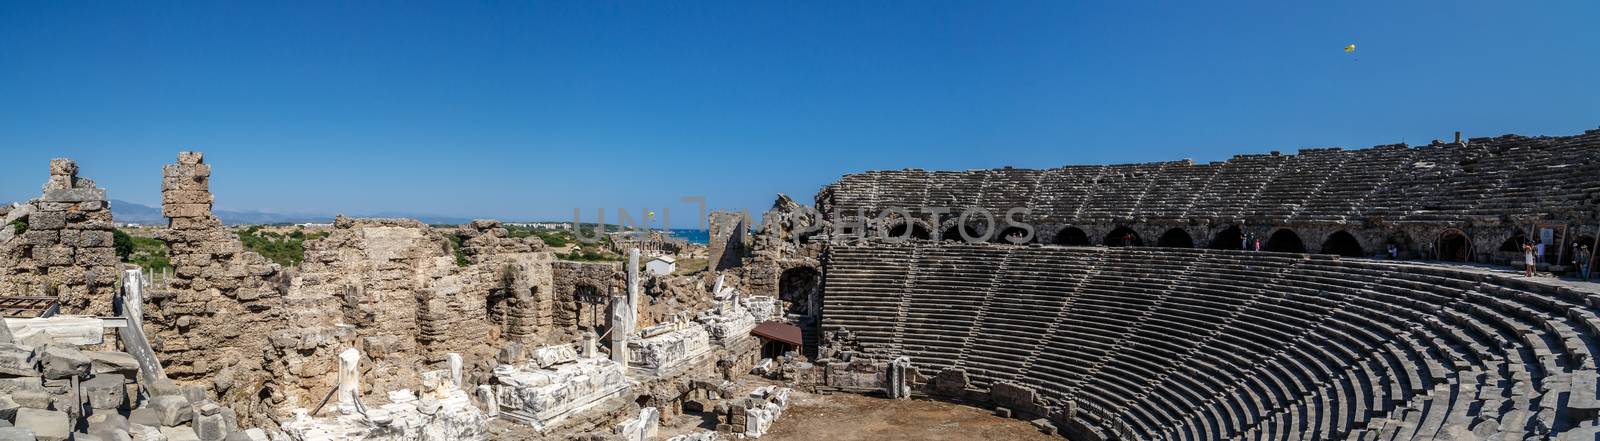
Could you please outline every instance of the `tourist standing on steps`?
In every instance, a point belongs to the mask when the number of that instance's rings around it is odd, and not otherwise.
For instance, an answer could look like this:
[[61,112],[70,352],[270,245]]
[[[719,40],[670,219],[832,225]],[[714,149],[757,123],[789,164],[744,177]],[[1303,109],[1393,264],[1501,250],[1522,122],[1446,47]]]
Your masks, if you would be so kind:
[[1580,245],[1574,244],[1577,249],[1574,253],[1574,266],[1578,269],[1578,273],[1581,279],[1587,281],[1590,276],[1590,265],[1591,255],[1587,245]]
[[1391,260],[1397,260],[1398,256],[1398,249],[1396,245],[1391,242],[1388,246],[1388,255]]
[[1122,239],[1123,241],[1123,246],[1131,246],[1134,244],[1135,236],[1130,232],[1124,235]]
[[1254,242],[1254,251],[1258,252],[1261,251],[1261,242],[1259,238],[1255,238],[1253,244]]
[[1249,245],[1249,235],[1241,235],[1240,250],[1248,250],[1249,248],[1248,243]]
[[1526,277],[1535,277],[1535,268],[1536,262],[1535,249],[1531,244],[1525,243],[1523,246],[1526,275]]

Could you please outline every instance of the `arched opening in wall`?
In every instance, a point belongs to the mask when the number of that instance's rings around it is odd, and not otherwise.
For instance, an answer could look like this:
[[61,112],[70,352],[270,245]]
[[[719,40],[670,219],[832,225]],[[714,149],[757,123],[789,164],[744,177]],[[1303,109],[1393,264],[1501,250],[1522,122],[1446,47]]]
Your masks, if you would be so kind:
[[1125,227],[1119,227],[1106,235],[1103,240],[1103,244],[1109,247],[1134,246],[1143,246],[1142,239],[1131,228]]
[[1276,252],[1301,253],[1306,252],[1304,244],[1298,234],[1291,230],[1286,228],[1280,228],[1269,237],[1268,241],[1264,244],[1263,251]]
[[1238,226],[1231,226],[1217,233],[1208,245],[1209,249],[1230,250],[1241,250],[1246,248],[1243,242],[1244,238],[1242,231]]
[[1522,251],[1522,245],[1529,240],[1522,230],[1518,229],[1497,248],[1499,252],[1514,253],[1520,258]]
[[928,229],[919,224],[910,222],[906,222],[895,225],[888,230],[888,238],[894,239],[905,238],[919,240],[929,240],[931,236]]
[[802,266],[789,269],[781,273],[779,283],[779,299],[788,303],[788,314],[811,315],[810,306],[820,284],[820,273],[814,268],[807,266]]
[[1000,233],[990,239],[992,242],[1006,244],[1026,244],[1034,241],[1034,234],[1021,227],[1012,226],[1014,227],[1008,227],[1000,231]]
[[1437,247],[1439,260],[1465,262],[1470,260],[1471,246],[1471,241],[1461,230],[1449,229],[1440,234]]
[[1194,244],[1192,236],[1185,230],[1181,228],[1171,228],[1162,234],[1158,239],[1157,247],[1180,248],[1193,248]]
[[802,316],[801,320],[797,323],[801,329],[803,344],[806,356],[814,359],[817,355],[815,347],[818,340],[818,326],[820,321],[815,314],[822,306],[821,275],[817,269],[809,266],[800,266],[783,271],[780,276],[778,291],[780,300],[787,303],[787,313]]
[[1057,245],[1072,246],[1090,246],[1092,245],[1085,231],[1076,227],[1066,227],[1059,231],[1053,239],[1053,243]]
[[963,226],[952,226],[943,231],[941,235],[941,241],[948,242],[966,242],[966,239],[960,234],[963,229],[968,237],[972,237],[976,241],[982,241],[984,229],[973,225],[965,225]]
[[575,330],[592,330],[598,335],[606,335],[609,312],[607,295],[597,286],[585,283],[574,286],[572,323]]
[[485,313],[490,322],[495,325],[497,330],[504,332],[507,326],[509,311],[509,289],[498,288],[491,289],[486,297]]
[[1322,245],[1321,253],[1338,255],[1348,257],[1360,257],[1364,256],[1364,252],[1358,240],[1351,234],[1344,230],[1340,230],[1329,235]]

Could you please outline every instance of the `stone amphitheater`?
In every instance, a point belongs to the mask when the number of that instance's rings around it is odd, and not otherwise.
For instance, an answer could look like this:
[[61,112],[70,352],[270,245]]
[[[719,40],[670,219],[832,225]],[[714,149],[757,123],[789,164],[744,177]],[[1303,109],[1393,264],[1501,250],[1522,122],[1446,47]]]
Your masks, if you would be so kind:
[[[850,174],[823,188],[809,207],[780,194],[758,224],[741,212],[709,212],[708,268],[680,275],[641,271],[640,238],[610,241],[629,262],[566,262],[536,237],[515,237],[493,219],[446,227],[399,219],[337,218],[326,235],[306,240],[304,264],[281,266],[247,249],[212,212],[211,165],[200,152],[184,152],[162,171],[163,225],[150,234],[171,249],[172,273],[141,271],[113,255],[109,196],[67,159],[52,161],[41,197],[0,209],[0,440],[421,440],[566,439],[591,440],[872,439],[1263,440],[1597,440],[1600,417],[1595,351],[1600,340],[1600,288],[1576,277],[1580,250],[1600,232],[1600,129],[1573,136],[1472,138],[1414,147],[1399,145],[1237,156],[1227,161],[959,171],[899,170]],[[1535,278],[1522,275],[1523,245],[1542,245]],[[882,417],[915,402],[918,421]],[[646,247],[668,257],[691,246]]]

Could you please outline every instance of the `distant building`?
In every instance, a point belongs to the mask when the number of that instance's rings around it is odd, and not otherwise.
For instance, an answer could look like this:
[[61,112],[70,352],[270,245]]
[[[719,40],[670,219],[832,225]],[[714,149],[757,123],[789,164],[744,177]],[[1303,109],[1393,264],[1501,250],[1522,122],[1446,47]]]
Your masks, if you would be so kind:
[[645,267],[646,272],[655,276],[663,276],[673,274],[676,270],[676,259],[671,256],[658,256],[646,262]]

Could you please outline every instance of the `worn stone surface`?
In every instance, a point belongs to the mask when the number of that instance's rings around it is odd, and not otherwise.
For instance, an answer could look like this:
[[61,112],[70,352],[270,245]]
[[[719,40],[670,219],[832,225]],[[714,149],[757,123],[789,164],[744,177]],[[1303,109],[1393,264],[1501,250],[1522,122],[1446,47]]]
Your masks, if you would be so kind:
[[90,369],[92,360],[75,346],[56,344],[51,344],[41,349],[39,357],[41,369],[44,377],[48,379],[58,379],[75,377],[87,375]]
[[118,409],[124,407],[127,403],[127,391],[125,379],[118,375],[108,374],[106,375],[99,375],[80,383],[80,392],[92,409]]
[[[150,399],[143,408],[151,409],[161,426],[174,426],[192,421],[194,415],[193,409],[188,400],[180,396],[160,396]],[[140,421],[133,421],[139,424],[145,423],[141,417]]]
[[14,422],[15,426],[25,428],[33,432],[34,436],[41,441],[65,441],[70,438],[72,431],[71,422],[66,412],[24,408],[17,411]]
[[14,344],[0,343],[0,375],[11,376],[28,376],[37,375],[38,363],[34,356],[34,352],[31,348],[20,346]]

